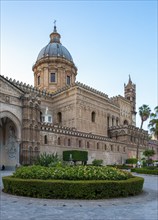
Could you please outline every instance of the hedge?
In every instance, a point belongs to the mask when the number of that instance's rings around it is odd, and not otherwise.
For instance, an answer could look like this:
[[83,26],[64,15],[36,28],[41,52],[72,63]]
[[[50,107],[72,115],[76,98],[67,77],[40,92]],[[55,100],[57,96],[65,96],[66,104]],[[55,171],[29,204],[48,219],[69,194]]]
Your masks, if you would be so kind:
[[158,169],[153,170],[144,168],[134,168],[130,170],[132,171],[130,172],[135,172],[143,174],[149,174],[154,175],[158,175]]
[[138,160],[136,159],[138,158],[129,158],[127,159],[126,160],[126,164],[136,164]]
[[89,152],[85,151],[71,150],[69,151],[63,151],[63,160],[66,161],[70,161],[72,158],[72,161],[81,161],[86,162],[88,159],[88,153]]
[[106,180],[89,180],[85,181],[61,180],[41,180],[25,179],[13,178],[11,175],[6,177],[2,177],[4,187],[3,191],[7,193],[13,194],[15,195],[33,197],[37,198],[60,199],[102,199],[116,197],[123,197],[132,196],[141,193],[143,187],[144,179],[140,177],[136,177],[125,180],[116,181]]
[[119,169],[123,169],[127,170],[133,168],[133,165],[128,165],[122,164],[124,165],[118,164],[119,165],[115,164],[117,165],[106,165],[109,167],[113,167]]

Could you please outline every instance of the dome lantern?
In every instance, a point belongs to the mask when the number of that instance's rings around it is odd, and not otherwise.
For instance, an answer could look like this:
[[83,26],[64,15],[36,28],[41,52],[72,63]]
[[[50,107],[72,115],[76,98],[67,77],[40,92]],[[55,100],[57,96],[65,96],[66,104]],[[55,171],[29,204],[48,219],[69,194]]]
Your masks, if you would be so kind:
[[[60,39],[61,37],[59,33],[57,32],[56,25],[54,24],[54,29],[52,33],[50,35],[50,43],[60,43]],[[53,22],[55,23],[57,21]]]

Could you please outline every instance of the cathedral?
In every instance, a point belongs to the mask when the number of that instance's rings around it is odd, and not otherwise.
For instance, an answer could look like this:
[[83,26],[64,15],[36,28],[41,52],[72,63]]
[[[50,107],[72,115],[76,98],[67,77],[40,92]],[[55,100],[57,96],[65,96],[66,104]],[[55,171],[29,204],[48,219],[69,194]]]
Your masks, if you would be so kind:
[[137,151],[140,159],[143,151],[148,147],[148,132],[136,127],[136,87],[129,76],[127,84],[124,84],[124,96],[118,95],[111,98],[108,95],[82,83],[76,81],[77,72],[77,68],[69,51],[62,44],[60,40],[61,36],[57,31],[56,25],[54,25],[54,29],[50,36],[50,41],[39,53],[36,61],[32,68],[34,76],[34,86],[30,86],[25,83],[0,75],[0,138],[1,166],[3,164],[9,169],[20,163],[24,165],[33,163],[34,159],[40,154],[44,152],[49,153],[56,153],[62,157],[63,151],[70,150],[80,150],[88,152],[88,163],[92,163],[93,159],[102,159],[104,164],[124,164],[127,158],[136,157]]

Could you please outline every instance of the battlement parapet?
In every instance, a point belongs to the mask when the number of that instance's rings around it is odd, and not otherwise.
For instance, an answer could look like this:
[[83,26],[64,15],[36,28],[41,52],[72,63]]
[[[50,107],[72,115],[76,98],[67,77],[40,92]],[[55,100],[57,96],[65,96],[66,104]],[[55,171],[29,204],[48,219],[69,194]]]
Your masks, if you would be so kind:
[[132,130],[132,131],[141,133],[145,135],[148,135],[148,131],[141,129],[132,125],[119,125],[117,126],[113,126],[109,127],[109,131],[120,130],[121,129],[125,129]]
[[[76,128],[64,127],[64,126],[49,124],[51,123],[41,123],[41,131],[51,132],[65,135],[75,136],[84,138],[97,140],[104,141],[112,143],[115,141],[107,137],[93,134],[91,133],[81,132],[76,130]],[[120,142],[117,141],[117,143],[124,144],[126,143]]]
[[91,87],[77,81],[75,84],[76,85],[89,91],[102,96],[108,98],[108,95],[102,92]]

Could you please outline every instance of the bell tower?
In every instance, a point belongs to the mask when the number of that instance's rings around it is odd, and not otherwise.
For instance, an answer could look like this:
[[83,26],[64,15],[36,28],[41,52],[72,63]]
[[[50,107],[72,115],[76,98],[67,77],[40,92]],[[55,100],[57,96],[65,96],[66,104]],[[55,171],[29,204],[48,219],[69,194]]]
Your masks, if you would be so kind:
[[137,114],[136,109],[136,86],[132,81],[130,76],[129,74],[129,79],[127,84],[128,85],[124,84],[124,97],[130,101],[131,105],[132,123],[132,125],[136,126],[136,112]]

